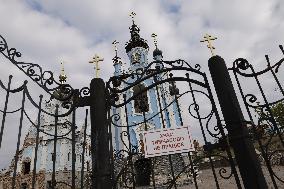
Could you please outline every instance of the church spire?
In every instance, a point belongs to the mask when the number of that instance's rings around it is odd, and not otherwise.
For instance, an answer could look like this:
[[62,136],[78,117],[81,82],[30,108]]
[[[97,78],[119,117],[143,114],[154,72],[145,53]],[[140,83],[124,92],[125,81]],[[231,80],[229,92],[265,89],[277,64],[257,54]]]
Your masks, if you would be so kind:
[[144,39],[140,37],[139,33],[140,31],[139,27],[135,24],[134,17],[136,14],[133,12],[132,11],[130,15],[132,18],[132,26],[128,29],[130,29],[131,38],[127,44],[126,45],[125,50],[126,48],[126,53],[130,52],[131,50],[132,49],[136,47],[142,47],[146,49],[149,49],[149,47],[147,43]]
[[154,41],[155,49],[153,52],[153,57],[155,60],[159,60],[160,61],[163,57],[162,55],[162,51],[158,49],[157,40],[157,36],[154,32],[151,36],[152,37]]
[[62,61],[61,64],[61,72],[59,76],[59,80],[61,84],[64,84],[66,81],[67,77],[64,70],[64,61]]
[[117,76],[121,74],[122,72],[121,73],[122,63],[121,59],[118,55],[118,49],[117,45],[120,43],[116,40],[115,39],[112,43],[112,44],[114,47],[115,53],[115,57],[112,59],[114,64],[113,65],[115,69],[114,75]]

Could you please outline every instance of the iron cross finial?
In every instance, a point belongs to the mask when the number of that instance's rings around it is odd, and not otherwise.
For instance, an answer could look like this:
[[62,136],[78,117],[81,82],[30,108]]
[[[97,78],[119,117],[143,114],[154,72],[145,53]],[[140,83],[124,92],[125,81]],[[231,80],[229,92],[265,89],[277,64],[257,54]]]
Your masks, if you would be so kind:
[[93,64],[94,63],[95,63],[96,77],[97,78],[99,78],[99,69],[100,71],[99,64],[97,64],[105,59],[103,57],[102,59],[99,55],[95,54],[95,55],[91,61],[88,62]]
[[154,44],[157,50],[157,34],[153,33],[152,34],[151,36],[154,40]]
[[59,80],[61,84],[65,83],[67,78],[66,73],[65,75],[64,64],[66,62],[62,61],[60,62],[61,66],[61,72],[59,76]]
[[131,12],[129,15],[132,19],[133,25],[134,23],[134,19],[136,15],[136,13],[135,12]]
[[214,49],[216,48],[212,45],[211,41],[218,39],[216,38],[218,37],[214,37],[208,34],[205,34],[204,38],[203,36],[204,40],[199,41],[202,42],[207,42],[208,43],[207,46],[210,50],[212,55],[213,57],[214,55],[213,49]]
[[112,43],[114,47],[116,55],[115,55],[117,58],[117,50],[118,52],[117,44],[120,43],[116,40],[115,39]]

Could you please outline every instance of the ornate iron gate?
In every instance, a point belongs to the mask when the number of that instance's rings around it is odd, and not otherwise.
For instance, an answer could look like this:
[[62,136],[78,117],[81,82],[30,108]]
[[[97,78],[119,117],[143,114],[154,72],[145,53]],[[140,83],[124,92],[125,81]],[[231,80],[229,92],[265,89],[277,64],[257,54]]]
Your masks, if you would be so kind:
[[[112,77],[107,83],[106,87],[109,92],[109,108],[114,114],[109,113],[109,122],[110,130],[120,132],[119,139],[114,144],[113,176],[114,188],[133,188],[141,186],[148,188],[180,188],[188,186],[199,188],[205,187],[204,183],[201,183],[199,177],[206,174],[213,176],[209,187],[221,188],[225,186],[223,180],[232,179],[234,184],[238,188],[242,188],[233,157],[228,144],[225,128],[220,119],[205,73],[201,72],[199,65],[192,65],[182,60],[175,61],[155,61],[151,63],[143,70],[137,70],[118,76]],[[180,154],[173,154],[164,156],[145,158],[144,144],[133,139],[134,132],[145,131],[152,129],[151,125],[157,117],[161,123],[161,128],[168,126],[167,122],[170,118],[169,109],[173,109],[174,104],[177,108],[179,116],[180,127],[184,127],[191,126],[191,129],[200,131],[203,150],[196,145],[198,152],[191,152]],[[149,104],[147,98],[143,101],[143,95],[149,96],[152,91],[155,91],[157,103]],[[158,112],[152,112],[148,110],[155,108],[150,106],[158,106]],[[130,119],[133,115],[137,118],[136,122]],[[135,92],[136,87],[140,88],[139,92]],[[137,108],[141,110],[134,115]],[[163,167],[168,167],[168,170],[164,171]],[[142,83],[145,87],[140,87]],[[211,173],[203,173],[207,171]],[[215,142],[213,145],[213,138]]]
[[[276,74],[282,63],[282,59],[272,67],[267,56],[268,68],[261,72],[255,72],[245,59],[237,59],[234,63],[233,71],[251,122],[245,121],[237,99],[226,67],[222,58],[215,56],[209,59],[209,67],[223,115],[224,122],[220,117],[205,73],[200,71],[200,65],[192,65],[182,60],[172,61],[155,61],[151,63],[144,69],[138,69],[120,76],[113,77],[105,84],[102,79],[93,79],[89,87],[85,87],[80,90],[74,89],[69,85],[64,83],[64,76],[61,82],[56,82],[51,71],[43,71],[41,67],[36,64],[20,62],[15,60],[22,55],[13,48],[9,48],[4,38],[0,35],[0,53],[21,70],[42,88],[52,97],[50,102],[54,102],[50,112],[43,108],[43,97],[40,96],[37,103],[30,95],[26,81],[19,88],[11,89],[12,76],[6,86],[1,80],[0,85],[6,92],[3,111],[1,108],[2,119],[0,137],[0,150],[6,149],[1,144],[5,132],[7,115],[19,112],[20,116],[17,137],[16,152],[10,168],[1,174],[1,179],[5,178],[6,186],[12,188],[24,187],[41,188],[40,184],[53,188],[59,187],[84,188],[185,188],[192,185],[196,188],[208,187],[224,188],[228,187],[245,188],[267,188],[263,174],[253,146],[252,136],[258,142],[261,158],[267,167],[273,185],[276,189],[283,184],[283,180],[274,169],[275,162],[280,166],[283,162],[283,126],[273,112],[273,106],[283,101],[283,90]],[[195,141],[195,148],[200,150],[185,153],[146,158],[143,143],[139,142],[141,132],[152,129],[169,128],[173,125],[173,118],[177,127],[185,127],[190,126],[192,132],[202,138],[200,145]],[[279,100],[269,104],[258,79],[260,75],[271,71],[282,96]],[[33,159],[25,162],[20,146],[24,119],[28,120],[32,126],[34,139],[25,141],[34,145]],[[256,106],[251,104],[257,102],[257,98],[251,94],[245,94],[240,84],[239,75],[255,79],[264,101]],[[42,172],[37,172],[38,150],[48,143],[54,148],[47,152],[52,164],[48,177]],[[58,144],[62,140],[70,144],[71,148],[70,154],[64,154],[70,163],[70,169],[64,169],[58,171]],[[77,108],[90,105],[91,135],[87,134],[87,123],[88,111],[86,110],[84,119],[85,123],[81,132],[76,132],[76,118]],[[10,110],[9,105],[11,95],[22,92],[21,107]],[[27,114],[25,106],[28,101],[38,110],[36,122]],[[41,118],[43,114],[48,115],[53,121],[49,126],[51,133],[45,131],[41,126]],[[155,95],[156,111],[150,102],[150,93]],[[259,112],[260,118],[256,123],[251,108]],[[22,166],[23,178],[19,173],[19,162]],[[60,179],[62,172],[67,174],[67,179]],[[129,119],[133,113],[137,116],[137,120]],[[246,129],[248,122],[252,125],[251,130]],[[66,129],[66,133],[58,133],[61,128]],[[207,178],[205,183],[200,180],[202,176]],[[41,134],[46,134],[49,138],[41,138]],[[267,127],[260,126],[263,122],[267,122]],[[70,121],[65,120],[66,116],[70,116]],[[277,146],[272,146],[277,138]],[[259,132],[259,128],[263,128],[263,133]],[[243,73],[249,70],[253,73]],[[75,149],[82,149],[78,153]],[[49,177],[49,180],[42,179]]]
[[[282,188],[284,184],[284,178],[283,174],[284,168],[284,130],[283,123],[284,111],[283,107],[284,93],[281,75],[283,73],[282,66],[284,58],[282,58],[274,64],[271,63],[268,55],[264,55],[268,66],[266,68],[260,71],[255,71],[254,67],[246,59],[240,58],[235,60],[232,68],[228,69],[233,72],[237,85],[247,113],[250,138],[255,144],[256,149],[259,151],[258,155],[262,165],[263,170],[266,172],[266,179],[271,187],[278,188]],[[244,79],[248,82],[254,82],[250,85],[254,87],[253,92],[247,89],[243,83]],[[281,51],[284,55],[283,45],[279,45]],[[264,83],[264,80],[269,81],[269,85]]]

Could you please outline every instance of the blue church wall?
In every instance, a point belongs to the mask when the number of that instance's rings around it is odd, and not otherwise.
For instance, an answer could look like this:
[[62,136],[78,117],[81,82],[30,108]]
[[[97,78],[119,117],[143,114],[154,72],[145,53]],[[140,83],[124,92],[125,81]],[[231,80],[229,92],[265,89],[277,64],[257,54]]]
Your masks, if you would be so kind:
[[178,110],[178,108],[177,101],[174,101],[173,106],[173,110],[175,118],[176,125],[177,127],[181,126],[181,122],[180,117],[181,116]]
[[[50,144],[52,143],[47,143],[47,148],[46,146],[47,150],[47,154],[48,153],[46,157],[46,159],[47,157],[46,162],[51,162],[52,155],[53,154],[49,153],[53,151],[53,145]],[[52,169],[52,163],[46,163],[46,171],[49,171],[49,173]]]
[[[148,100],[149,106],[149,111],[145,113],[146,120],[148,120],[147,122],[154,126],[156,128],[154,129],[159,129],[163,127],[162,124],[161,115],[157,112],[160,112],[160,106],[159,108],[157,93],[156,88],[152,88],[147,91]],[[127,108],[128,112],[127,111],[129,121],[129,125],[134,125],[138,123],[143,123],[144,119],[143,114],[141,113],[135,113],[134,106],[134,101],[131,101],[131,102],[127,104]],[[136,136],[135,129],[138,126],[132,127],[131,128],[132,133],[131,135],[131,141],[133,145],[137,145],[138,143]],[[170,127],[170,120],[167,109],[164,112],[165,123],[166,127]],[[161,96],[160,101],[161,101],[162,109],[168,105],[165,99],[164,95],[158,94]],[[153,79],[149,78],[151,79],[144,80],[142,84],[146,85],[144,86],[146,87],[154,83]],[[129,98],[133,95],[133,91],[129,90],[127,94],[128,98]],[[127,82],[131,83],[135,81],[135,77],[134,79],[131,79]],[[152,118],[149,120],[147,119]]]
[[[150,89],[146,91],[147,95],[148,105],[148,110],[145,114],[147,128],[152,129],[171,128],[169,127],[181,126],[179,115],[178,106],[175,102],[171,102],[175,99],[171,96],[168,96],[169,84],[165,83]],[[148,55],[149,47],[146,40],[140,37],[140,30],[137,25],[133,21],[133,25],[130,27],[131,39],[127,43],[125,48],[129,59],[129,65],[128,69],[130,73],[143,73],[143,71],[148,65]],[[140,144],[139,143],[140,138],[139,134],[144,131],[144,116],[139,109],[139,113],[134,111],[136,107],[135,98],[126,105],[127,113],[122,107],[122,110],[118,111],[114,108],[113,113],[117,113],[121,115],[121,111],[125,112],[128,120],[130,140],[131,144],[136,146]],[[122,63],[118,61],[121,58],[117,57],[117,50],[116,55],[113,60],[114,60],[114,68],[115,70],[114,75],[119,76],[124,73],[121,73],[122,67]],[[121,145],[120,138],[121,128],[115,128],[115,145],[114,145],[116,149],[121,149],[124,147]],[[156,47],[155,51],[153,52],[154,60],[161,61],[163,57],[161,51]],[[155,83],[156,79],[152,78],[149,78],[139,83],[147,87]],[[133,87],[125,92],[127,99],[131,98],[134,94]],[[132,78],[130,78],[125,81],[131,85],[137,81],[137,75]],[[166,75],[157,75],[158,80],[163,80]],[[122,86],[120,86],[121,89],[129,86],[122,82]],[[162,63],[158,63],[154,66],[163,67]],[[145,98],[144,92],[139,98]],[[127,121],[121,117],[122,123]]]
[[28,158],[32,159],[30,158],[32,158],[33,150],[33,146],[28,146],[23,152],[23,156],[22,157],[23,159]]
[[39,145],[38,150],[37,157],[36,168],[36,172],[39,172],[41,164],[42,158],[42,145]]
[[[68,144],[68,149],[70,149],[70,151],[68,151],[67,157],[66,168],[69,170],[71,170],[72,166],[72,152],[71,154],[72,150],[71,152],[72,149],[71,144]],[[69,155],[69,159],[68,157]]]
[[[52,171],[53,167],[52,154],[54,147],[54,146],[53,142],[48,142],[47,145],[47,154],[48,152],[46,163],[47,161],[46,166],[46,170],[48,171]],[[60,155],[59,157],[60,153],[61,143],[58,142],[56,146],[56,159],[55,168],[58,169],[58,166],[60,162]]]
[[[164,111],[166,123],[167,128],[170,128],[171,127],[170,118],[168,110],[168,108],[166,108]],[[164,91],[161,91],[161,95],[163,107],[166,107],[169,105],[166,100],[164,93]]]
[[[169,90],[164,84],[160,85],[159,93],[162,111],[166,106],[170,106],[163,111],[164,123],[167,128],[172,127],[169,112],[170,108],[174,115],[172,123],[176,126],[181,126],[177,104],[172,96],[169,98],[164,95],[164,90]],[[155,129],[159,129],[163,127],[161,116],[158,112],[160,112],[160,109],[158,101],[158,94],[155,86],[154,88],[147,90],[147,94],[149,106],[149,111],[144,113],[147,121],[147,123],[153,125]],[[130,128],[130,138],[132,145],[138,145],[137,136],[135,130],[139,125],[135,125],[141,122],[143,126],[144,117],[142,113],[135,113],[134,104],[133,100],[127,104],[127,115]],[[119,133],[121,132],[121,129],[116,127],[115,130],[115,136],[116,140],[115,145],[116,149],[120,149],[119,143],[120,137]],[[154,83],[154,79],[150,78],[146,80],[141,83],[146,87]],[[130,90],[126,92],[127,99],[133,96],[133,92],[130,88]],[[126,82],[132,83],[136,81],[136,78],[131,78]],[[113,108],[113,113],[117,113],[116,108]],[[122,123],[114,123],[119,125]],[[151,118],[150,120],[147,119]]]

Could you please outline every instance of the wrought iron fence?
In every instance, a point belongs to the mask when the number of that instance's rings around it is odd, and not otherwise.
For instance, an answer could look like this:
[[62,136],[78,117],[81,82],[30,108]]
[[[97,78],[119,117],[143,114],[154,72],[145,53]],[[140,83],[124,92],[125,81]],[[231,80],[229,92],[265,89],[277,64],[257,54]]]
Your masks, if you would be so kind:
[[[122,144],[114,150],[113,175],[114,188],[138,188],[142,186],[150,188],[178,188],[188,186],[198,188],[204,187],[204,183],[202,183],[198,177],[202,174],[202,169],[209,170],[208,176],[212,174],[211,187],[219,188],[224,187],[223,183],[228,179],[234,180],[234,185],[238,188],[242,188],[233,157],[227,140],[222,140],[226,138],[226,130],[221,122],[205,73],[200,71],[200,66],[196,65],[192,66],[188,63],[182,60],[175,61],[155,61],[149,64],[145,69],[136,71],[113,77],[107,82],[106,87],[109,93],[110,110],[114,108],[113,114],[109,113],[110,128],[114,127],[120,134],[120,140],[115,142]],[[191,128],[201,133],[203,148],[198,149],[200,152],[193,151],[186,153],[163,155],[149,158],[145,157],[144,144],[139,141],[134,141],[131,137],[134,133],[134,128],[140,127],[141,132],[154,129],[153,124],[154,120],[159,120],[160,126],[160,128],[167,128],[170,117],[169,112],[176,105],[179,125],[173,124],[169,127],[184,127],[191,126]],[[141,100],[141,95],[145,94],[149,96],[152,91],[156,91],[156,103],[158,111],[151,111],[153,104],[147,104],[148,100]],[[135,111],[135,101],[139,101],[141,111],[135,115],[137,121],[129,120]],[[212,144],[213,138],[216,141],[222,141],[222,145]],[[140,91],[137,94],[134,90],[142,84],[146,86],[140,87]],[[182,108],[188,111],[181,112]],[[156,129],[159,127],[156,123]],[[223,147],[221,151],[219,147]]]
[[[276,189],[283,185],[283,180],[274,169],[283,164],[283,127],[281,120],[275,116],[273,109],[276,105],[282,103],[284,92],[277,75],[284,59],[272,66],[267,55],[268,68],[257,73],[245,59],[237,59],[232,69],[250,120],[245,121],[233,88],[225,63],[220,57],[216,56],[209,59],[209,67],[224,119],[221,120],[206,74],[200,70],[200,65],[192,65],[182,60],[170,61],[156,61],[149,63],[144,69],[137,69],[121,75],[112,77],[105,83],[100,79],[93,79],[89,87],[84,87],[80,90],[74,89],[68,84],[56,81],[51,71],[44,71],[38,64],[26,63],[16,60],[22,55],[14,48],[9,48],[4,38],[0,36],[0,53],[16,66],[49,94],[52,98],[47,102],[43,103],[43,96],[39,97],[38,102],[32,98],[27,87],[27,81],[15,89],[11,89],[12,75],[6,84],[0,80],[0,85],[5,94],[4,107],[1,111],[0,150],[6,149],[1,144],[5,132],[7,115],[20,113],[16,145],[16,151],[10,167],[5,171],[1,171],[0,180],[2,187],[13,188],[25,187],[38,188],[44,187],[55,188],[137,188],[141,187],[154,188],[182,188],[188,186],[198,188],[206,187],[223,188],[228,186],[238,188],[267,188],[266,183],[259,162],[265,162],[272,184]],[[179,153],[147,157],[141,133],[157,129],[190,126],[193,133],[198,133],[201,139],[200,146],[191,139],[196,149],[186,153]],[[270,103],[259,80],[260,76],[268,72],[272,74],[281,95],[279,99]],[[263,104],[255,95],[245,92],[240,81],[239,77],[254,78],[262,98]],[[88,110],[84,114],[84,124],[79,132],[76,116],[78,109],[85,106],[90,106],[91,129],[88,129]],[[10,111],[9,104],[11,96],[21,92],[21,107]],[[32,126],[21,147],[24,119]],[[29,102],[38,111],[36,116],[28,115],[26,106]],[[33,146],[33,154],[31,159],[25,158],[24,149],[29,146]],[[51,162],[48,169],[41,169],[41,154],[46,153],[43,164],[48,165],[47,161]],[[50,121],[44,126],[43,115],[48,116]],[[60,166],[60,161],[69,163],[67,167]],[[261,152],[256,154],[252,144]],[[259,119],[254,118],[254,112],[258,113]],[[69,145],[70,152],[63,148]],[[251,124],[251,129],[247,129],[247,123]],[[155,105],[148,102],[154,99]],[[60,152],[64,157],[57,157]],[[204,178],[209,178],[204,182]]]
[[[88,111],[85,112],[85,122],[83,126],[76,125],[76,112],[78,108],[76,104],[79,97],[79,90],[75,90],[69,85],[62,82],[57,82],[50,71],[44,71],[40,66],[36,64],[20,62],[15,59],[22,55],[14,48],[9,48],[4,38],[0,35],[0,53],[27,75],[50,95],[48,100],[43,103],[43,95],[39,96],[38,102],[32,98],[27,86],[28,82],[24,81],[22,85],[16,88],[11,88],[12,82],[12,76],[10,76],[7,85],[0,80],[0,84],[1,90],[7,92],[4,98],[4,106],[1,111],[0,150],[3,152],[7,146],[2,146],[2,140],[4,136],[9,137],[10,133],[5,132],[6,127],[16,127],[13,129],[17,134],[17,138],[14,144],[7,144],[16,146],[16,151],[13,159],[12,159],[9,167],[1,171],[0,180],[0,188],[64,188],[68,187],[75,188],[88,188],[90,185],[90,179],[91,169],[87,162],[91,163],[90,156],[85,150],[90,150],[90,138],[87,132],[88,122],[87,124]],[[21,106],[14,111],[10,104],[16,94],[21,94]],[[6,119],[9,116],[16,120],[8,125]],[[37,110],[37,116],[28,113],[31,108]],[[23,133],[23,127],[28,127],[25,124],[29,125],[28,133]],[[82,95],[86,95],[87,88],[84,88],[80,91]],[[18,111],[20,114],[20,118],[16,119]],[[82,126],[81,133],[77,130]],[[19,123],[18,127],[15,125],[19,119]],[[31,104],[31,107],[26,107],[27,104]],[[65,165],[61,162],[66,160]],[[69,149],[63,149],[64,147]]]
[[[283,108],[284,93],[282,81],[283,79],[281,70],[284,58],[282,58],[274,64],[271,63],[268,55],[265,55],[267,63],[267,67],[260,71],[255,71],[254,67],[246,59],[240,58],[235,60],[232,68],[229,69],[233,72],[236,81],[238,90],[239,90],[244,103],[247,114],[248,115],[251,137],[255,144],[256,149],[259,151],[259,158],[263,165],[263,170],[267,169],[268,174],[266,178],[274,188],[281,188],[284,184],[283,168],[284,162],[284,138],[283,134],[284,132],[282,119],[284,115]],[[254,82],[253,92],[248,90],[243,82],[243,78],[247,82],[251,81]],[[265,85],[262,81],[264,80],[269,81],[269,85]],[[279,45],[280,49],[284,56],[283,46]]]

